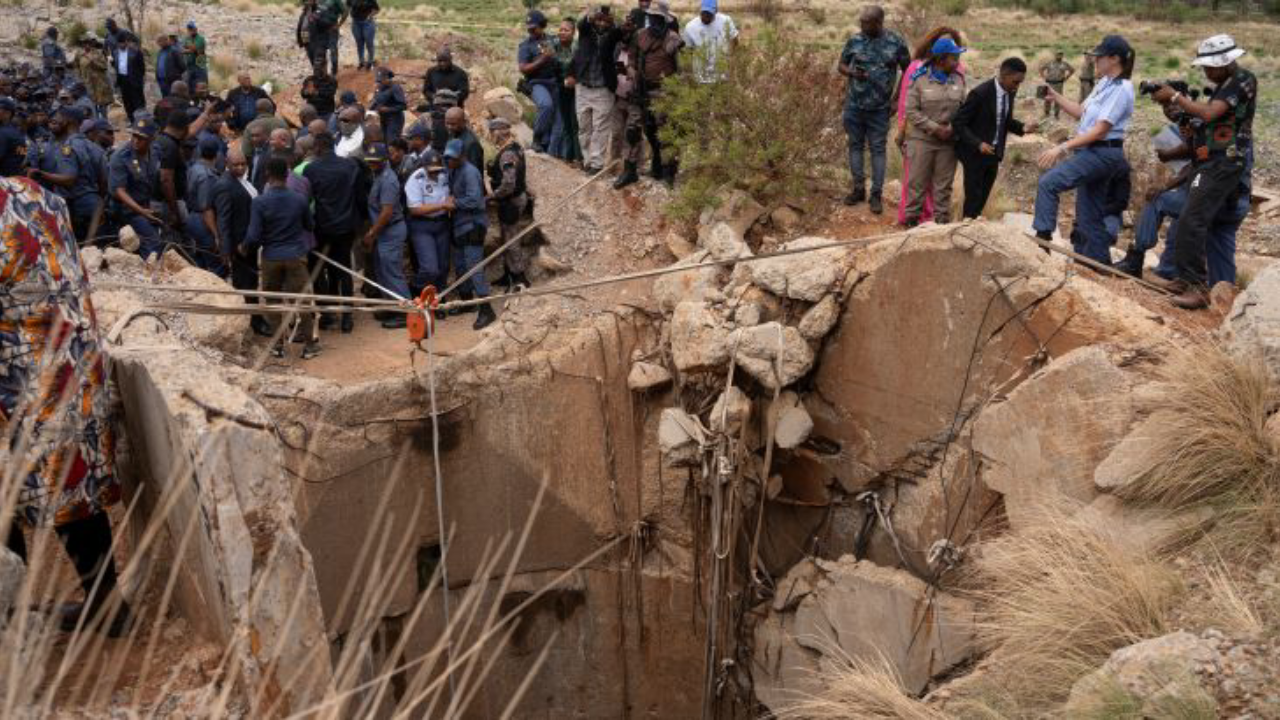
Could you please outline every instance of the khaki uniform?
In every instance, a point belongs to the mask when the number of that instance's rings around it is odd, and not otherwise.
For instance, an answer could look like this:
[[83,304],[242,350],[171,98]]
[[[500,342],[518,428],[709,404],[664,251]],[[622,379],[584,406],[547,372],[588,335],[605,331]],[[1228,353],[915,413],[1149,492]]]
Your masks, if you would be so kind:
[[[1066,81],[1074,72],[1074,68],[1064,61],[1055,60],[1047,63],[1040,69],[1040,74],[1045,83],[1057,93],[1062,95]],[[1052,113],[1055,118],[1060,116],[1060,108],[1050,100],[1045,100],[1044,113],[1046,117]]]
[[1080,94],[1079,99],[1082,104],[1092,92],[1095,85],[1095,72],[1092,57],[1086,57],[1083,62],[1078,76],[1080,85]]
[[80,51],[76,55],[74,63],[77,73],[83,81],[89,97],[96,106],[104,107],[113,103],[113,93],[107,72],[108,71],[106,58],[100,53]]
[[918,73],[911,82],[906,103],[908,155],[910,159],[908,200],[905,215],[908,223],[918,220],[922,214],[927,188],[932,187],[936,222],[949,223],[951,212],[951,196],[957,162],[954,139],[946,141],[939,140],[931,133],[941,125],[948,125],[965,98],[966,84],[964,76],[957,73],[950,74],[944,83],[935,78],[925,67],[923,74]]

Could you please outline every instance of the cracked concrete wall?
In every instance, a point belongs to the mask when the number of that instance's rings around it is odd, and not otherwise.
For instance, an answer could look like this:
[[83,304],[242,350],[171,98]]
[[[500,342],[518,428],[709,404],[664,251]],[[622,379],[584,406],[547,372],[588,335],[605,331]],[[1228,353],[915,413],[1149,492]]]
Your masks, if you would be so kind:
[[251,687],[259,687],[287,713],[299,711],[320,700],[329,689],[331,669],[311,557],[299,539],[289,484],[281,471],[282,457],[265,410],[245,394],[220,380],[218,371],[198,353],[177,345],[133,344],[112,351],[112,374],[120,392],[130,449],[125,488],[140,496],[140,520],[133,524],[135,535],[152,523],[161,522],[177,581],[174,606],[202,635],[223,645],[245,673]]

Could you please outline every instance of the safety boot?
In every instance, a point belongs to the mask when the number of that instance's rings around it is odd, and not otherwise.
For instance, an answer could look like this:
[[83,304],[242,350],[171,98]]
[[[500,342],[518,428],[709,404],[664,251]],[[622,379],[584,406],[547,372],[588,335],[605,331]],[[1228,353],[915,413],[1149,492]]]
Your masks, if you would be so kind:
[[865,186],[859,183],[854,186],[850,194],[844,198],[843,203],[847,206],[853,206],[865,201],[866,199],[866,193]]
[[1134,248],[1130,247],[1121,261],[1115,265],[1116,269],[1130,276],[1141,279],[1143,274],[1143,264],[1145,253]]
[[879,192],[872,192],[869,198],[869,208],[872,213],[878,215],[883,214],[883,205],[882,194]]
[[621,189],[639,181],[639,178],[636,163],[631,161],[624,161],[624,172],[618,176],[613,184],[614,189]]
[[496,321],[497,317],[490,303],[485,303],[478,306],[479,310],[478,315],[473,325],[473,329],[477,331],[481,330]]

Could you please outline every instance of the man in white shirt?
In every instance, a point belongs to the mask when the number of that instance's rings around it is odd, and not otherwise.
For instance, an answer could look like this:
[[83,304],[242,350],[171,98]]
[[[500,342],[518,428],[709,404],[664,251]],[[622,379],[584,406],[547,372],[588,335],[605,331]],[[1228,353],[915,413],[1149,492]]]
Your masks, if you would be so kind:
[[712,83],[724,80],[726,76],[721,55],[726,54],[737,42],[739,32],[730,16],[718,12],[718,0],[702,0],[699,16],[689,21],[686,25],[682,34],[683,42],[695,53],[693,69],[695,76],[700,83]]

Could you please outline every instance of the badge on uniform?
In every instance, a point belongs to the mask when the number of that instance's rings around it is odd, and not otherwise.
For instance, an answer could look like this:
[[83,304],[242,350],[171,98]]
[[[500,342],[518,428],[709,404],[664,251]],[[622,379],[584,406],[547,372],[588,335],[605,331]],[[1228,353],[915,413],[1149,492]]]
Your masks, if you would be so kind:
[[67,157],[70,157],[72,154],[72,148],[68,145],[63,145],[61,148],[62,154]]

